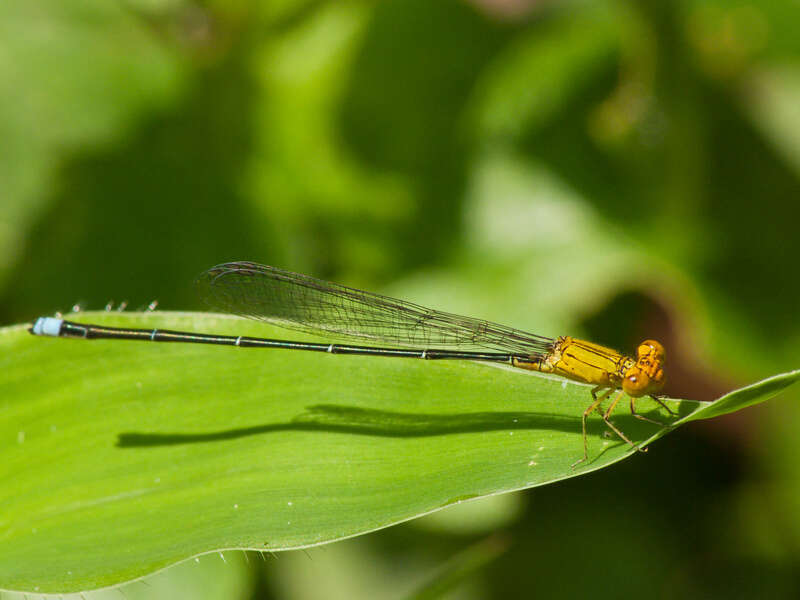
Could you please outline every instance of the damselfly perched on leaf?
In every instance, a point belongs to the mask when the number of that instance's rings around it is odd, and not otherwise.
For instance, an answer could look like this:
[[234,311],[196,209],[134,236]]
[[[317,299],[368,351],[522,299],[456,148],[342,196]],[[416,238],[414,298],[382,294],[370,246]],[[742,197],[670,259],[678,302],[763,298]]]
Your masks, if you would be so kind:
[[[670,413],[674,414],[657,395],[665,383],[663,346],[655,340],[646,340],[637,347],[635,358],[600,345],[567,336],[548,338],[487,321],[434,310],[413,303],[328,282],[304,275],[250,262],[231,262],[212,267],[198,279],[204,299],[213,309],[335,339],[362,340],[379,346],[307,342],[174,331],[118,328],[79,323],[52,317],[40,317],[29,330],[32,334],[45,336],[180,342],[317,351],[338,354],[417,358],[431,360],[469,360],[507,363],[518,368],[552,374],[592,385],[592,401],[582,415],[583,457],[572,466],[588,460],[586,420],[596,410],[610,429],[631,446],[641,450],[609,418],[624,392],[630,397],[630,411],[636,418],[657,424],[662,424],[635,412],[635,400],[643,396],[650,396]],[[602,410],[602,402],[616,392],[607,409]]]

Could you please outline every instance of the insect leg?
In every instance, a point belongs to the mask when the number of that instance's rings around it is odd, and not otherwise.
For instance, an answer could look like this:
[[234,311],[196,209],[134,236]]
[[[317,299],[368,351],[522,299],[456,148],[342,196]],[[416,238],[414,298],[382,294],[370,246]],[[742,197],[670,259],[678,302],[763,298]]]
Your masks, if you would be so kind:
[[631,414],[635,417],[641,420],[652,423],[657,425],[664,426],[665,424],[657,420],[646,417],[636,412],[635,407],[635,398],[631,397],[630,402]]
[[586,409],[583,413],[582,418],[582,428],[583,438],[584,454],[583,458],[577,461],[570,466],[573,468],[579,464],[588,460],[588,452],[586,428],[586,422],[588,415],[600,407],[601,404],[613,390],[613,388],[609,388],[598,397],[596,393],[604,388],[601,386],[597,386],[591,390],[593,401]]
[[679,415],[676,413],[657,396],[651,394],[650,397],[654,400],[668,412],[671,416],[676,417]]
[[608,409],[603,415],[603,419],[609,428],[613,430],[617,435],[635,449],[641,452],[646,452],[647,448],[642,448],[633,442],[619,429],[611,422],[609,418],[612,411],[622,395],[623,391],[620,391]]

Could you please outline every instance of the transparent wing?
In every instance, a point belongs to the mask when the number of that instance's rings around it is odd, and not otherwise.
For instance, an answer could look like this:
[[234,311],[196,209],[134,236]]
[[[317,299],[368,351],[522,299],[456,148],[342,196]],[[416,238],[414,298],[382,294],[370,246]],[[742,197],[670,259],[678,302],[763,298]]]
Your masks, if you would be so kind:
[[205,302],[214,310],[270,322],[286,328],[335,337],[372,341],[418,348],[452,347],[489,350],[538,356],[552,348],[553,340],[487,321],[433,310],[413,303],[355,289],[272,267],[248,262],[232,262],[215,266],[203,274],[197,282]]

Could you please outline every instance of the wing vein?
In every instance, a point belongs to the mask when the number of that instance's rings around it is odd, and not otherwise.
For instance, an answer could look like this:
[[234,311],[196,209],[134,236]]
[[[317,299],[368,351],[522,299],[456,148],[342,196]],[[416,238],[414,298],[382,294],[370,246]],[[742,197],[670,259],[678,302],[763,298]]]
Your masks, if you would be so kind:
[[539,356],[551,349],[554,340],[484,320],[472,318],[430,309],[414,303],[356,289],[273,267],[250,262],[230,262],[213,267],[200,276],[198,283],[205,302],[212,309],[272,323],[286,328],[315,334],[425,348],[435,347],[489,350]]

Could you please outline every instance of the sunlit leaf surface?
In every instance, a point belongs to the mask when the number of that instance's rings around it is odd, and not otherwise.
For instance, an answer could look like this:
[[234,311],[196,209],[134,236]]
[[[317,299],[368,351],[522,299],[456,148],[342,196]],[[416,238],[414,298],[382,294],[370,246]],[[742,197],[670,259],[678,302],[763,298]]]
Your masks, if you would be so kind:
[[[51,339],[30,336],[22,326],[0,331],[0,589],[61,593],[103,587],[136,578],[196,554],[231,548],[281,550],[323,543],[384,527],[467,499],[544,484],[604,467],[633,453],[633,448],[608,435],[599,418],[589,421],[589,462],[572,469],[582,450],[580,416],[589,401],[589,387],[515,369],[475,363],[349,356],[307,352],[161,343]],[[296,339],[300,335],[241,319],[190,313],[87,313],[69,318],[120,326],[152,327]],[[800,378],[795,371],[730,394],[723,399],[725,412],[768,398]],[[645,444],[668,431],[619,411],[614,422],[636,441]],[[713,405],[684,401],[668,401],[684,420],[718,413]],[[645,399],[637,407],[646,415],[666,422],[670,417],[653,402]]]

